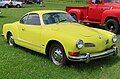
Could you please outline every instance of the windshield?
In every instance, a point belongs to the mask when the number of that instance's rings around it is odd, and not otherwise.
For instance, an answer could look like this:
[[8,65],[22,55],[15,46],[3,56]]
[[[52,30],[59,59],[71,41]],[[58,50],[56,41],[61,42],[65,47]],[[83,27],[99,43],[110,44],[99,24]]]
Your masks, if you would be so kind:
[[120,2],[120,0],[105,0],[106,3],[111,2]]
[[42,18],[43,16],[43,20],[44,24],[47,24],[45,25],[50,24],[58,23],[67,22],[76,22],[76,20],[72,18],[72,16],[67,13],[61,12],[54,12],[50,13],[47,13],[43,14]]

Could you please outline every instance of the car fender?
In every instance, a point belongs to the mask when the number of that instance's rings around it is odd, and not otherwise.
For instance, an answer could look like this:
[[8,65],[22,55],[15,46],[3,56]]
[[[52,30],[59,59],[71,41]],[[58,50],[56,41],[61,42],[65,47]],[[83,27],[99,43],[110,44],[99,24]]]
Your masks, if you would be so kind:
[[114,18],[118,20],[118,21],[120,25],[120,11],[116,9],[112,9],[114,10],[108,10],[104,11],[102,15],[101,24],[105,24],[106,20],[110,18]]
[[12,33],[12,34],[14,38],[18,38],[18,30],[17,32],[18,28],[15,26],[17,25],[11,24],[4,24],[3,27],[3,33],[6,40],[7,38],[7,34],[8,32]]
[[[66,34],[60,33],[62,34],[56,35],[57,33],[56,34],[57,30],[56,32],[54,31],[46,31],[46,32],[41,34],[42,36],[41,35],[42,40],[41,41],[43,45],[44,43],[44,48],[41,49],[41,52],[44,53],[45,53],[45,51],[47,47],[47,45],[48,45],[50,41],[55,41],[60,43],[63,47],[66,53],[66,56],[68,56],[68,52],[78,51],[78,49],[76,47],[76,42],[75,38],[73,38],[70,36]],[[44,29],[44,31],[45,31],[45,30]],[[63,37],[63,35],[64,35],[64,36]],[[66,41],[67,40],[69,41]]]
[[82,15],[82,11],[78,9],[72,9],[67,12],[71,15],[74,14],[75,14],[78,20],[82,20],[83,16]]
[[66,55],[68,58],[68,52],[76,52],[74,51],[78,52],[79,51],[76,47],[75,48],[76,44],[73,40],[71,41],[72,40],[68,41],[64,40],[66,39],[61,40],[63,39],[53,39],[55,38],[51,39],[48,41],[47,42],[46,46],[48,43],[48,42],[53,40],[60,43],[64,49]]

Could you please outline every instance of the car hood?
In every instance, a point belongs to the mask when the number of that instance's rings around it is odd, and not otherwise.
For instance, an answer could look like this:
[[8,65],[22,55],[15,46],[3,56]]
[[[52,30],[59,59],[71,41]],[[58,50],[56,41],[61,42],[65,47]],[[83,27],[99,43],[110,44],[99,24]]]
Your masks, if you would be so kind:
[[96,35],[101,35],[99,32],[91,28],[80,24],[74,23],[58,23],[60,24],[55,24],[53,28],[52,29],[52,30],[63,33],[68,35],[72,35],[76,36],[80,35],[83,36],[88,37]]
[[113,3],[115,2],[111,3],[105,3],[105,5],[113,8],[114,9],[120,9],[120,2],[118,3]]

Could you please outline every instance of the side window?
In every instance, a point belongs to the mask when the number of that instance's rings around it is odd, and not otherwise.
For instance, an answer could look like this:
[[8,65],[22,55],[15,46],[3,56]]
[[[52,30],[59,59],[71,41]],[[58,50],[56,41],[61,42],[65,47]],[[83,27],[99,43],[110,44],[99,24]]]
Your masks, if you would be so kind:
[[102,0],[92,0],[92,4],[101,4],[102,2]]
[[54,15],[56,14],[53,13],[45,13],[47,14],[43,14],[43,20],[44,24],[47,24],[45,25],[49,24],[53,24],[58,22]]
[[41,25],[39,15],[37,14],[32,14],[34,13],[30,14],[29,14],[26,24],[33,25]]
[[52,24],[52,18],[49,18],[52,16],[48,13],[43,15],[43,20],[44,24]]
[[2,0],[0,0],[1,3]]
[[25,24],[26,24],[28,16],[29,15],[25,15],[25,17],[24,15],[20,21],[20,23]]

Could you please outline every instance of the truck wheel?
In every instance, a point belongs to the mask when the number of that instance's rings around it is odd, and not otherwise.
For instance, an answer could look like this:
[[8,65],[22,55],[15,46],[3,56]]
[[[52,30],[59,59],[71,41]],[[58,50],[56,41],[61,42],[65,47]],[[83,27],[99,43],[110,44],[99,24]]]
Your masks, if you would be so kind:
[[107,21],[105,27],[105,29],[114,33],[119,33],[120,29],[118,22],[114,19],[110,19],[108,20]]
[[78,22],[77,16],[74,14],[72,15],[71,16]]
[[18,8],[22,7],[18,4],[15,6]]
[[56,65],[66,65],[67,60],[64,49],[63,48],[60,44],[56,43],[52,45],[51,46],[49,52],[49,57],[52,62]]
[[7,4],[5,4],[5,8],[9,8],[9,5]]

